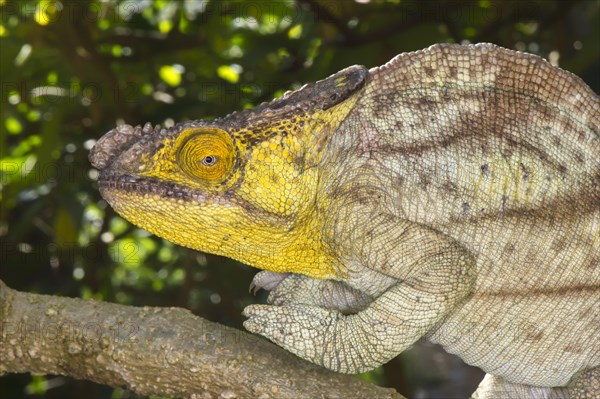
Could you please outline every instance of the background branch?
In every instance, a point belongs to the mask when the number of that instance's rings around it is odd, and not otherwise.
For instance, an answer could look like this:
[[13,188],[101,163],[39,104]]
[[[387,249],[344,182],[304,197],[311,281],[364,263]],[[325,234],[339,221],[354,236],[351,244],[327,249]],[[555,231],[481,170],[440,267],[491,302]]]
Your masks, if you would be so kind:
[[216,397],[239,398],[298,398],[302,397],[337,398],[359,397],[380,398],[402,398],[391,389],[378,387],[348,375],[336,374],[308,363],[256,336],[202,319],[181,308],[137,307],[77,299],[19,292],[11,289],[0,281],[0,320],[2,328],[0,340],[0,375],[13,372],[29,372],[33,374],[59,374],[92,381],[116,387],[125,387],[141,395],[176,396],[202,398]]

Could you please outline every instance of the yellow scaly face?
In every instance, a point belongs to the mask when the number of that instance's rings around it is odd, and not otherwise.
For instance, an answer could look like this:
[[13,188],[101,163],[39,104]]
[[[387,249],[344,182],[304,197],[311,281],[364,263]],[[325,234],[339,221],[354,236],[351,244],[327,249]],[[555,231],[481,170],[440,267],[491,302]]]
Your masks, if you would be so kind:
[[321,219],[315,214],[315,200],[318,188],[318,165],[324,149],[322,139],[313,133],[331,131],[342,120],[345,113],[333,113],[321,111],[311,115],[273,123],[268,126],[227,130],[212,126],[193,126],[182,129],[180,133],[162,138],[159,144],[152,142],[145,144],[157,150],[148,152],[135,146],[121,155],[122,163],[116,162],[114,167],[135,171],[136,181],[127,187],[113,184],[100,184],[102,194],[120,215],[142,228],[176,243],[206,252],[224,255],[265,270],[302,273],[319,278],[334,277],[337,259],[320,240]]
[[[357,96],[344,97],[346,78],[337,78],[325,84],[342,94],[336,97],[316,88],[313,95],[324,97],[319,101],[336,103],[327,107],[298,107],[295,102],[290,110],[280,106],[236,115],[212,122],[186,122],[169,129],[124,126],[109,132],[98,142],[91,155],[92,162],[101,172],[99,182],[102,195],[118,213],[131,222],[155,234],[178,244],[207,252],[226,256],[265,270],[301,273],[317,278],[331,278],[337,276],[338,259],[322,238],[323,215],[318,215],[316,201],[319,188],[319,165],[330,138],[355,104]],[[353,69],[354,85],[360,84],[366,71]],[[298,91],[298,96],[306,96],[307,92]],[[291,101],[293,96],[281,102]]]

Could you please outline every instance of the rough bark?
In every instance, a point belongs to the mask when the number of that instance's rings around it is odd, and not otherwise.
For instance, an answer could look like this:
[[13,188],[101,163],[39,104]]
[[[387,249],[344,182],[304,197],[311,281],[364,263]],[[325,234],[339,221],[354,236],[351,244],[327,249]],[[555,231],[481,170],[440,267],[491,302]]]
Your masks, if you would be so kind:
[[9,288],[0,280],[0,374],[27,372],[34,374],[59,374],[92,381],[116,387],[125,387],[139,394],[197,398],[402,398],[399,394],[389,389],[378,387],[350,376],[333,373],[295,357],[261,338],[196,317],[186,310],[178,308],[135,307],[95,301],[19,292]]

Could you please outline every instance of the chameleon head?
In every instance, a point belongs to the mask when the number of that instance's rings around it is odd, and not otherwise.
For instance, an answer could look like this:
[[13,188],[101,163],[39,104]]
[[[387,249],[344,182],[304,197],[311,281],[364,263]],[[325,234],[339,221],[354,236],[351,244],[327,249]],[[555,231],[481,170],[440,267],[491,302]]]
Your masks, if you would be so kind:
[[319,184],[319,164],[326,149],[330,134],[344,119],[356,101],[354,94],[363,84],[368,72],[362,67],[350,67],[322,81],[306,86],[269,103],[213,121],[195,121],[180,123],[168,129],[146,123],[145,127],[122,125],[110,131],[99,140],[90,153],[90,162],[100,171],[99,182],[101,194],[118,213],[131,222],[157,235],[184,246],[233,258],[262,269],[283,272],[290,271],[323,278],[334,275],[334,255],[321,243],[315,203]]

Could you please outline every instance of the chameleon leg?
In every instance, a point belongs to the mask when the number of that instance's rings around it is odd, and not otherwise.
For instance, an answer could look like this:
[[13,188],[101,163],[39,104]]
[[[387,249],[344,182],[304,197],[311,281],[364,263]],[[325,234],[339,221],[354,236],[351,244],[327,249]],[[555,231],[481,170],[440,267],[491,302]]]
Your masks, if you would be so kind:
[[353,288],[340,281],[328,280],[320,280],[297,274],[279,273],[264,271],[257,274],[253,280],[251,289],[262,288],[271,291],[267,300],[268,304],[273,305],[302,304],[337,310],[343,313],[355,313],[365,308],[373,301],[372,297]]
[[395,284],[375,300],[366,308],[355,314],[345,315],[339,311],[316,306],[289,303],[282,306],[262,305],[250,305],[243,312],[249,319],[243,324],[249,331],[263,335],[298,356],[335,371],[350,373],[364,372],[385,363],[409,347],[430,329],[465,296],[465,292],[464,275],[461,271],[471,269],[463,263],[473,259],[466,257],[453,258],[452,253],[441,252],[423,259],[422,273],[415,273],[413,278]]
[[570,397],[565,387],[539,387],[527,385],[511,383],[506,381],[502,377],[486,374],[475,393],[473,394],[472,399],[562,399],[569,399]]

